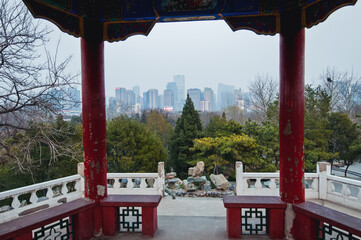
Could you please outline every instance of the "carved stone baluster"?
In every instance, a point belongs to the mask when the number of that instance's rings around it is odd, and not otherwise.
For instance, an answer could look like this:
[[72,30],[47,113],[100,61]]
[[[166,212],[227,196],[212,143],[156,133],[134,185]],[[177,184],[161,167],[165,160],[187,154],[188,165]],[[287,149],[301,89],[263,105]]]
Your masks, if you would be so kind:
[[74,187],[76,192],[80,192],[81,188],[81,180],[79,179],[75,181],[75,186]]
[[11,207],[15,209],[19,208],[21,204],[18,198],[19,196],[20,195],[15,195],[13,196],[13,200],[11,206]]
[[141,178],[140,190],[141,189],[146,189],[147,187],[146,178]]
[[341,193],[342,195],[348,197],[350,194],[350,190],[348,184],[342,184],[342,188]]
[[113,187],[115,189],[119,189],[121,185],[120,184],[120,178],[114,178],[114,182]]
[[64,195],[66,195],[68,192],[67,183],[66,182],[62,184],[61,194]]
[[47,190],[46,196],[48,199],[52,199],[54,197],[54,193],[51,187],[48,187]]
[[132,180],[134,179],[131,178],[127,178],[128,182],[127,183],[127,189],[133,189],[134,188],[134,184],[135,184]]
[[333,181],[328,181],[328,193],[335,193],[335,187]]
[[275,180],[277,180],[273,178],[271,179],[270,180],[269,188],[272,190],[276,189],[276,185]]
[[32,191],[31,190],[31,195],[29,200],[31,204],[33,204],[37,203],[38,199],[37,195],[36,194],[36,190]]
[[257,189],[261,189],[262,187],[261,179],[259,178],[256,179],[255,188]]

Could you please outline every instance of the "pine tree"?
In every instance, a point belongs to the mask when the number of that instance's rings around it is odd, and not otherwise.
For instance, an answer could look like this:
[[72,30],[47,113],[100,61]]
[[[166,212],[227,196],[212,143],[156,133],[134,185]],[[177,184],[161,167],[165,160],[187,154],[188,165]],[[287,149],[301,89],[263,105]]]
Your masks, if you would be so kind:
[[188,163],[192,158],[193,153],[191,152],[189,148],[193,147],[193,140],[199,138],[203,136],[202,128],[202,124],[198,113],[195,109],[191,98],[187,94],[187,98],[184,106],[181,117],[177,120],[174,132],[173,133],[171,139],[170,153],[171,159],[170,159],[172,166],[177,173],[181,177],[186,177],[189,165]]

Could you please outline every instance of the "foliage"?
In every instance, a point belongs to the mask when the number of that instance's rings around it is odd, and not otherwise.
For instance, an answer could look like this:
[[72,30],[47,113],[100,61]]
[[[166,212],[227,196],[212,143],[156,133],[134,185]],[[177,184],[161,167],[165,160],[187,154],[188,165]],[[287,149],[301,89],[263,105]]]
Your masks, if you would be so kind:
[[166,119],[161,112],[155,110],[151,110],[148,114],[146,120],[146,126],[158,136],[162,142],[166,149],[168,149],[168,146],[173,129],[170,123],[168,123]]
[[326,128],[327,122],[328,122],[327,118],[331,107],[330,103],[331,99],[327,92],[320,87],[312,88],[309,84],[305,88],[305,140],[304,144],[305,148],[305,171],[310,172],[315,171],[317,162],[322,161],[329,161],[334,158],[337,157],[337,153],[329,152],[328,149],[328,140],[332,133],[332,131]]
[[259,171],[268,171],[272,172],[276,171],[278,165],[279,159],[279,135],[278,126],[269,121],[262,122],[262,124],[249,120],[245,124],[243,129],[243,133],[255,139],[259,147],[257,149],[258,157],[262,162],[258,165],[263,166],[258,168]]
[[[60,115],[56,120],[48,124],[44,123],[30,123],[28,127],[29,131],[24,131],[18,132],[7,139],[4,143],[2,151],[0,151],[1,160],[0,170],[5,178],[0,188],[4,190],[9,188],[22,186],[41,182],[74,174],[76,174],[77,168],[77,163],[81,161],[82,157],[82,131],[81,126],[72,124],[65,121]],[[8,175],[15,175],[8,179],[5,179]],[[16,180],[10,183],[14,179]]]
[[236,161],[241,161],[250,169],[257,171],[262,164],[257,156],[257,150],[258,146],[254,139],[243,134],[241,135],[235,135],[212,138],[208,137],[194,140],[194,146],[190,150],[196,153],[194,160],[189,163],[193,164],[199,161],[204,161],[207,169],[208,174],[214,165],[218,175],[218,168],[224,165],[231,164],[233,167]]
[[164,162],[167,158],[167,153],[161,141],[154,132],[150,130],[142,123],[122,115],[122,116],[113,119],[107,123],[107,154],[108,172],[157,172],[157,162]]
[[345,171],[345,176],[349,166],[361,155],[361,147],[360,134],[356,124],[351,121],[347,114],[339,112],[335,113],[331,113],[328,118],[327,129],[331,130],[332,134],[329,139],[329,150],[332,152],[338,152],[339,156],[339,159],[343,160],[347,167]]
[[202,124],[198,113],[195,109],[192,101],[188,95],[183,109],[182,114],[178,119],[176,123],[175,129],[171,137],[170,147],[171,163],[172,166],[180,177],[187,176],[187,171],[189,166],[189,162],[192,158],[193,153],[189,150],[193,145],[193,140],[199,138],[203,136],[202,128]]

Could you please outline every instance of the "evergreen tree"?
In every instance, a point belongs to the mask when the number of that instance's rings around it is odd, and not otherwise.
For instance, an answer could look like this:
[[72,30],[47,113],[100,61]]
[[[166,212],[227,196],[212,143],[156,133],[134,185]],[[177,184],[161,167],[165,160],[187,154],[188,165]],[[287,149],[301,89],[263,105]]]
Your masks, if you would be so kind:
[[202,126],[198,112],[195,109],[192,101],[188,94],[182,113],[181,117],[177,120],[175,128],[171,138],[170,148],[171,162],[172,166],[179,176],[184,177],[187,175],[188,167],[191,167],[188,163],[192,158],[193,153],[189,150],[193,145],[193,140],[199,138],[203,136],[202,130]]

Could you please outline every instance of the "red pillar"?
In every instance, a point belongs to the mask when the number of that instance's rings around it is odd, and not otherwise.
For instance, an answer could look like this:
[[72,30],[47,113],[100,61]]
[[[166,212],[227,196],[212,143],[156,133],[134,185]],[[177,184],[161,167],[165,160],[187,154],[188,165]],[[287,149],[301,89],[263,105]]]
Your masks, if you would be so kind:
[[[100,40],[93,40],[81,38],[81,53],[82,75],[82,99],[83,133],[84,163],[85,197],[98,201],[107,196],[106,158],[106,126],[105,103],[104,70],[104,42]],[[100,233],[102,224],[101,221],[102,217],[99,205],[94,210],[94,224],[95,232]]]
[[301,20],[300,13],[289,13],[286,15],[281,16],[280,53],[280,107],[279,120],[280,154],[280,191],[281,199],[288,203],[299,203],[305,201],[305,191],[303,183],[304,169],[304,60],[305,38],[305,31],[301,24]]

